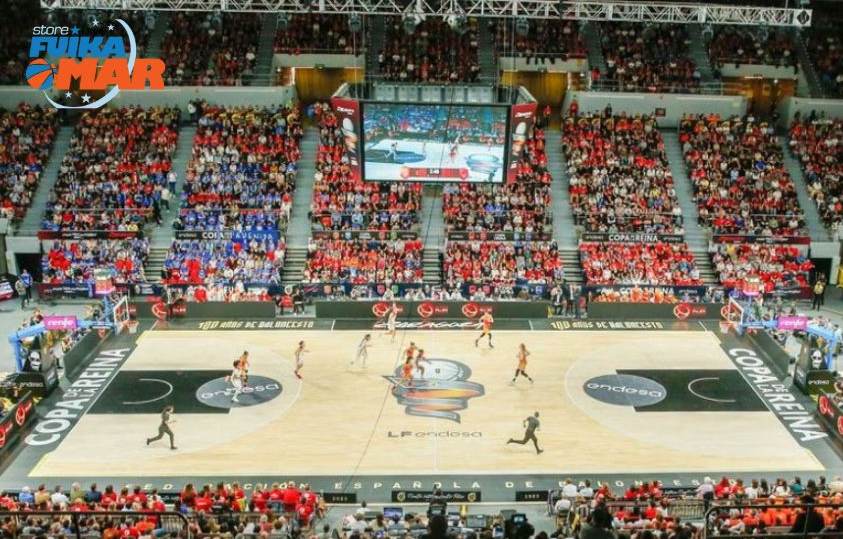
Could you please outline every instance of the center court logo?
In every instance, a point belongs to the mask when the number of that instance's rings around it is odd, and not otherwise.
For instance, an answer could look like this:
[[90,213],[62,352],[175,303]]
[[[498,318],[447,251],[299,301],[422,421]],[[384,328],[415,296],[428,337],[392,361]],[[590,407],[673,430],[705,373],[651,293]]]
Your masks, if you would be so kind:
[[[122,89],[163,89],[164,62],[157,58],[138,58],[135,36],[128,24],[121,19],[101,22],[96,18],[91,18],[87,31],[75,26],[37,26],[33,28],[28,56],[32,59],[25,72],[27,83],[32,87],[43,91],[45,97],[50,104],[59,109],[93,109],[101,107],[116,97]],[[61,103],[53,100],[48,93],[49,89],[62,92]],[[96,95],[105,92],[96,100],[91,94]]]
[[403,382],[401,375],[402,366],[397,367],[392,375],[383,377],[393,384],[392,394],[396,397],[398,404],[405,406],[407,415],[445,419],[459,423],[461,418],[458,412],[467,408],[469,399],[485,395],[484,385],[469,381],[472,372],[469,367],[459,362],[446,359],[431,359],[425,363],[425,378],[413,378],[410,383]]
[[217,378],[204,383],[196,392],[196,397],[199,402],[212,407],[227,409],[259,405],[274,399],[282,394],[283,388],[279,381],[267,377],[249,375],[248,380],[248,385],[244,386],[238,398],[238,402],[233,402],[232,398],[235,392],[233,386],[223,378]]
[[585,382],[583,389],[586,394],[599,401],[614,405],[639,407],[648,406],[659,403],[667,397],[667,390],[660,384],[653,380],[639,376],[624,374],[612,374],[592,378]]

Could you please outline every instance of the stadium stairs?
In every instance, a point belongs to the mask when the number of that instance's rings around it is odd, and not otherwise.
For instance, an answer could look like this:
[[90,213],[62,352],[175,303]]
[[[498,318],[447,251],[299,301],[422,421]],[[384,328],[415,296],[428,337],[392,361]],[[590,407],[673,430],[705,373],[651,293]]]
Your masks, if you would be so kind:
[[371,24],[368,29],[368,38],[366,41],[366,75],[369,76],[379,73],[378,56],[379,52],[383,50],[385,39],[385,16],[372,16],[367,19],[371,20]]
[[707,44],[702,34],[702,26],[698,24],[689,24],[687,27],[690,39],[689,50],[689,56],[694,61],[701,76],[700,82],[704,84],[714,82],[715,78],[711,65],[707,49]]
[[154,58],[159,58],[162,56],[161,51],[161,46],[162,42],[170,23],[170,13],[165,11],[159,11],[156,15],[155,26],[150,36],[148,50],[146,56]]
[[298,171],[296,179],[296,188],[293,194],[293,201],[291,215],[287,230],[288,257],[291,248],[306,248],[311,234],[311,217],[310,213],[312,200],[316,158],[319,142],[319,132],[316,126],[308,126],[300,143],[301,157],[298,162]]
[[273,69],[274,46],[277,23],[277,15],[273,14],[262,14],[261,30],[256,58],[256,64],[252,75],[244,82],[251,86],[271,86],[274,74]]
[[552,177],[551,192],[552,196],[553,236],[560,248],[576,248],[578,244],[577,230],[573,218],[568,191],[569,183],[564,162],[560,143],[561,139],[561,130],[557,128],[545,130],[545,135],[548,164],[548,169]]
[[673,130],[662,130],[662,134],[665,145],[665,149],[673,176],[678,200],[684,219],[685,239],[696,260],[701,278],[706,285],[716,285],[718,281],[712,267],[708,250],[709,237],[707,231],[700,226],[697,209],[693,194],[693,187],[688,174],[677,132]]
[[480,67],[480,76],[485,80],[497,81],[499,73],[497,60],[495,52],[494,39],[493,31],[483,20],[479,24],[479,36],[478,59]]
[[602,36],[598,23],[593,22],[591,23],[583,22],[580,27],[580,31],[583,36],[586,46],[588,63],[590,68],[598,67],[601,74],[606,74],[608,70],[602,50],[601,40]]
[[813,98],[821,98],[825,97],[825,89],[815,67],[815,66],[808,52],[806,43],[802,32],[794,30],[793,36],[796,47],[797,59],[799,63],[802,73],[807,84],[807,92],[803,91],[799,95],[808,95]]
[[281,281],[283,286],[296,286],[301,283],[307,256],[307,247],[288,247],[285,258]]
[[442,202],[442,190],[441,186],[433,184],[424,185],[422,203],[420,214],[420,226],[419,233],[424,245],[422,265],[424,273],[423,280],[425,284],[436,285],[440,284],[442,279],[440,254],[446,237]]
[[45,167],[29,208],[23,219],[19,224],[17,230],[17,235],[36,235],[41,226],[41,222],[43,218],[50,193],[56,183],[60,165],[69,147],[74,130],[74,126],[67,126],[61,125],[58,131],[47,163]]
[[149,230],[150,248],[150,254],[144,266],[145,275],[150,282],[159,282],[165,257],[174,237],[173,223],[179,213],[180,201],[180,195],[184,189],[184,184],[187,168],[192,155],[193,142],[196,132],[196,125],[182,125],[179,134],[176,150],[172,162],[172,168],[177,174],[176,192],[172,196],[169,210],[162,207],[162,222],[161,227],[153,224]]
[[790,175],[795,185],[799,204],[803,212],[806,224],[812,241],[817,242],[825,242],[830,240],[831,238],[820,217],[815,203],[808,194],[807,186],[803,172],[800,163],[793,155],[788,147],[787,136],[780,136],[780,141],[783,149],[784,165],[787,171]]

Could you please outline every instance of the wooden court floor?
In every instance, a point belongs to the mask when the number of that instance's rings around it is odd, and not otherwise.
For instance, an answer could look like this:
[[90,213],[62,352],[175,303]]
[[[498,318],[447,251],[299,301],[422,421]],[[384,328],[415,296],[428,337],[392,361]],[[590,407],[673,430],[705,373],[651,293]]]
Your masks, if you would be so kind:
[[[113,383],[54,451],[45,455],[30,474],[40,476],[324,475],[369,474],[620,473],[823,469],[813,453],[800,446],[771,412],[751,401],[751,393],[711,332],[693,331],[495,332],[495,349],[474,346],[474,331],[400,332],[395,342],[375,332],[366,367],[348,365],[364,331],[152,331],[144,333]],[[620,372],[657,372],[670,397],[649,410],[598,401],[583,390],[590,379]],[[200,393],[220,402],[220,395],[201,390],[212,380],[218,390],[231,365],[244,349],[250,351],[252,379],[281,390],[267,391],[261,404],[223,409],[196,402]],[[429,381],[393,391],[393,377],[410,340],[427,351]],[[157,432],[159,408],[171,401],[176,407],[176,452],[162,442],[146,446],[145,439]],[[530,445],[506,445],[508,438],[523,436],[522,420],[538,410],[542,424],[536,435],[545,453],[538,456]],[[521,379],[511,386],[517,345],[524,341],[531,353],[527,370],[536,383]],[[303,339],[307,347],[301,381],[294,376],[293,349]],[[718,396],[698,402],[681,392],[691,377],[698,393]]]

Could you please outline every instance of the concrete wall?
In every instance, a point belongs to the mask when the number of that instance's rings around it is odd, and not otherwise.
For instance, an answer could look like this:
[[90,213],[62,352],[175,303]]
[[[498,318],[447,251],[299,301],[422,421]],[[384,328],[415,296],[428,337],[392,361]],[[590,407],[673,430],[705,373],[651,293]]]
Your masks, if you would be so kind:
[[363,55],[340,54],[301,54],[297,55],[283,54],[274,54],[273,59],[273,71],[278,68],[283,67],[313,67],[318,64],[328,68],[361,67],[365,67],[365,59]]
[[726,117],[745,114],[747,105],[746,98],[742,96],[716,96],[681,94],[625,93],[580,91],[575,90],[567,92],[564,104],[566,110],[572,99],[577,99],[581,113],[604,109],[610,103],[614,113],[625,112],[629,114],[653,114],[656,108],[664,108],[665,116],[658,118],[659,126],[664,127],[677,127],[681,118],[685,114],[716,113]]
[[[110,102],[108,106],[119,107],[130,105],[140,105],[145,107],[166,105],[179,107],[185,112],[190,99],[202,98],[213,104],[220,105],[241,105],[246,103],[258,106],[284,104],[296,98],[296,89],[292,86],[250,87],[172,87],[159,90],[122,90],[115,99]],[[25,86],[0,88],[0,106],[13,107],[22,102],[35,104],[48,105],[41,92]]]
[[532,60],[528,63],[526,58],[522,57],[500,57],[499,62],[499,69],[510,71],[534,71],[555,73],[560,72],[566,73],[571,72],[583,72],[589,69],[588,61],[584,58],[579,59],[557,60],[554,63],[549,60],[544,62]]

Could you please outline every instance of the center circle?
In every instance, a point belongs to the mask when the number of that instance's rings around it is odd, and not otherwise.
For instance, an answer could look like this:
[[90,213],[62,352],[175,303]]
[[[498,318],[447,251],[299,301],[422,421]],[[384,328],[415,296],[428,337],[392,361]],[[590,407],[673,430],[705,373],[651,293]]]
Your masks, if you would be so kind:
[[281,383],[274,379],[262,376],[249,375],[247,382],[241,389],[236,401],[232,400],[235,395],[235,387],[223,377],[210,380],[198,388],[195,395],[198,401],[211,407],[227,409],[259,405],[274,399],[282,394],[283,388]]
[[586,394],[599,401],[612,405],[642,407],[657,404],[666,398],[667,392],[664,386],[651,379],[639,376],[626,374],[612,374],[594,377],[584,383],[583,389]]

